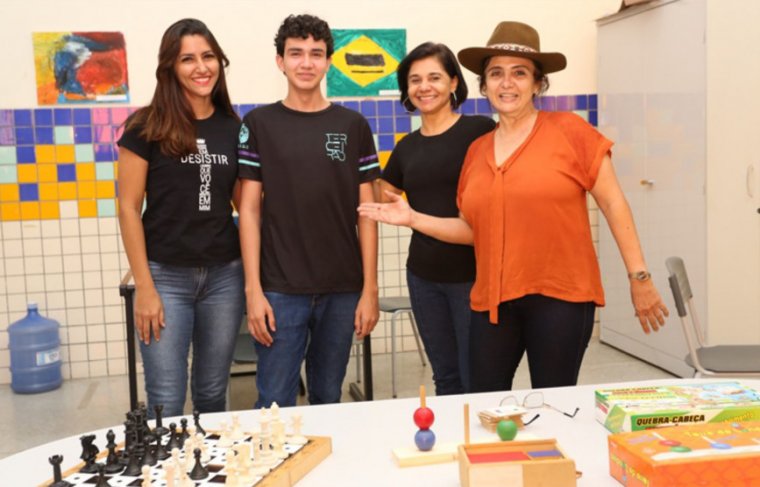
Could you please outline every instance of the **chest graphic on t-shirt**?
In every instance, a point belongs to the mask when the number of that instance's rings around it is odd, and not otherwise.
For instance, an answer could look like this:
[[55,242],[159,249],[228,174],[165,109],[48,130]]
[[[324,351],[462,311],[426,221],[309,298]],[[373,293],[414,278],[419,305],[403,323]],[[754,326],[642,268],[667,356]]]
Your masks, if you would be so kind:
[[199,166],[199,178],[198,211],[211,211],[211,192],[212,174],[211,170],[213,165],[229,165],[228,156],[224,154],[215,154],[209,153],[205,139],[200,138],[196,140],[198,153],[181,157],[181,163],[186,164],[195,164]]
[[344,161],[346,157],[345,152],[345,148],[347,144],[347,134],[343,133],[327,133],[325,147],[327,152],[327,156],[333,160]]

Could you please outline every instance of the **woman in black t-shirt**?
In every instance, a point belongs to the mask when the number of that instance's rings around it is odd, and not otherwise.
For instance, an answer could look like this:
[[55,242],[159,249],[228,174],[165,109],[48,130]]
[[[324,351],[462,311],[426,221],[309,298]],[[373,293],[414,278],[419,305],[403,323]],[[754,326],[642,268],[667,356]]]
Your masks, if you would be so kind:
[[237,229],[233,221],[231,201],[237,192],[237,164],[236,145],[240,122],[231,105],[226,85],[224,68],[229,62],[212,34],[200,20],[183,19],[169,27],[162,37],[156,74],[157,83],[151,104],[139,110],[126,121],[124,134],[119,141],[119,219],[123,242],[134,278],[136,291],[134,308],[135,324],[141,346],[149,414],[160,404],[166,416],[182,415],[185,401],[189,350],[193,350],[191,387],[193,407],[202,412],[223,411],[232,356],[244,308],[243,278]]
[[[416,47],[399,64],[397,75],[402,104],[409,111],[420,110],[422,124],[420,129],[406,136],[397,144],[383,172],[381,186],[384,190],[399,194],[404,190],[412,207],[417,211],[441,217],[457,217],[456,194],[458,180],[465,154],[471,142],[495,127],[492,119],[475,116],[462,116],[453,111],[466,100],[468,91],[455,56],[445,45],[427,42]],[[468,245],[449,244],[415,231],[412,236],[407,263],[407,279],[414,316],[432,366],[437,395],[459,394],[468,391],[469,335],[470,312],[469,295],[475,275],[474,249]],[[384,192],[384,202],[389,199]]]

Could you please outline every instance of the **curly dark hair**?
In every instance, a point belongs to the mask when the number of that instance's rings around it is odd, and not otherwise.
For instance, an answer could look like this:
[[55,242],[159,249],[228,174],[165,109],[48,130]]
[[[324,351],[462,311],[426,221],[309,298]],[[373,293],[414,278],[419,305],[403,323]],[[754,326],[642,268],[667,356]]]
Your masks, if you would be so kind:
[[327,49],[327,58],[331,57],[334,51],[334,43],[330,28],[327,22],[315,16],[307,14],[290,15],[283,21],[278,30],[275,40],[276,51],[279,56],[284,56],[285,43],[288,38],[297,38],[306,39],[310,36],[317,41],[321,40],[325,41]]

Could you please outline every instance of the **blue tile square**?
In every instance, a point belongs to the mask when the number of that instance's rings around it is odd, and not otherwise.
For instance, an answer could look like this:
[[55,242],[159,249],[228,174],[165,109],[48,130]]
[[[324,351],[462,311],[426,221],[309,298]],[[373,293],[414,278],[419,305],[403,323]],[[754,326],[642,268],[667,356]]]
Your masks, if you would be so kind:
[[477,114],[485,115],[489,115],[493,113],[493,110],[487,98],[479,98],[476,100]]
[[34,144],[34,130],[30,127],[17,127],[15,130],[16,136],[16,140],[17,144],[26,145],[30,145]]
[[388,151],[393,149],[395,145],[395,139],[393,135],[378,135],[378,146],[379,144],[378,150],[383,151]]
[[395,116],[395,133],[407,133],[411,132],[411,119],[409,115],[402,116]]
[[72,125],[72,109],[68,108],[56,108],[54,111],[54,119],[55,125]]
[[92,129],[90,125],[87,126],[81,126],[74,127],[74,140],[75,144],[93,143]]
[[54,132],[52,126],[38,126],[34,128],[35,134],[35,144],[54,144]]
[[378,134],[378,119],[375,117],[370,117],[368,118],[364,118],[366,119],[373,134]]
[[394,127],[393,118],[387,117],[381,117],[377,119],[378,121],[378,134],[394,134]]
[[53,126],[53,113],[51,109],[34,109],[34,122],[35,126]]
[[368,100],[360,102],[360,111],[365,117],[370,116],[376,116],[377,110],[376,101],[372,100]]
[[597,95],[595,94],[591,94],[593,95],[589,95],[588,100],[589,101],[588,108],[591,110],[596,110],[598,109],[597,104]]
[[19,191],[20,201],[39,201],[38,183],[20,183],[19,186]]
[[9,146],[16,145],[15,132],[13,128],[8,126],[0,126],[0,146]]
[[14,111],[14,121],[16,127],[28,127],[32,125],[32,111],[25,109],[18,109]]
[[75,164],[58,164],[57,167],[57,174],[59,182],[65,182],[76,181],[76,168]]
[[357,101],[345,101],[344,103],[343,101],[343,106],[348,109],[359,112],[359,102]]
[[575,98],[575,109],[578,110],[587,110],[588,108],[588,96],[586,95],[576,95]]
[[597,127],[598,125],[598,112],[595,110],[589,110],[588,115],[588,121],[592,126]]
[[393,103],[394,111],[394,115],[398,116],[399,115],[409,115],[406,110],[404,106],[400,102],[395,102]]
[[2,109],[0,112],[0,126],[9,126],[13,125],[13,110],[9,109]]
[[383,116],[393,116],[393,101],[387,100],[380,100],[377,105],[378,111],[378,115]]
[[74,108],[73,111],[73,119],[74,125],[91,125],[91,110],[87,108]]
[[476,113],[476,104],[475,100],[469,99],[463,102],[460,106],[458,111],[463,114],[467,115],[471,115]]
[[568,96],[556,96],[556,111],[570,111],[574,109],[574,106],[572,106],[572,102],[574,102],[574,97]]
[[95,144],[95,162],[114,162],[114,157],[113,148],[111,144]]
[[556,107],[556,102],[555,97],[549,96],[543,96],[545,97],[541,97],[541,109],[547,111],[555,111]]
[[240,110],[241,116],[244,116],[249,112],[255,108],[255,105],[251,104],[241,104],[240,106]]
[[17,163],[36,163],[36,154],[34,146],[28,145],[30,146],[16,146]]

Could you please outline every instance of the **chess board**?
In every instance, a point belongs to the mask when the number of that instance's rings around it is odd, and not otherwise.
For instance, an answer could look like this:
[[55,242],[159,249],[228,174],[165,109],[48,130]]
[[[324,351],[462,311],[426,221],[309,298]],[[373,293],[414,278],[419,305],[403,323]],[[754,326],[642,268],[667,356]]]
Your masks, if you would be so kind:
[[[331,439],[327,437],[317,437],[307,436],[308,441],[305,445],[285,443],[284,448],[289,457],[275,463],[268,474],[256,478],[253,483],[244,487],[292,487],[332,452]],[[193,481],[193,485],[197,487],[223,486],[226,480],[225,455],[229,447],[218,447],[219,434],[209,433],[203,438],[211,459],[203,465],[209,470],[209,476],[203,480]],[[80,464],[64,472],[62,478],[73,486],[91,486],[97,484],[98,474],[87,474],[78,472],[85,463]],[[127,476],[120,473],[105,476],[112,487],[142,487],[144,478],[140,476]],[[163,464],[172,461],[171,457],[166,460],[160,461],[151,468],[151,487],[167,487],[167,482],[164,478]],[[193,462],[192,453],[182,452],[179,457],[184,461],[186,453],[190,457],[189,468],[192,468]],[[251,436],[246,436],[232,444],[251,443]],[[102,451],[98,457],[98,462],[104,462],[108,451]],[[52,484],[51,480],[41,485],[46,487]]]

